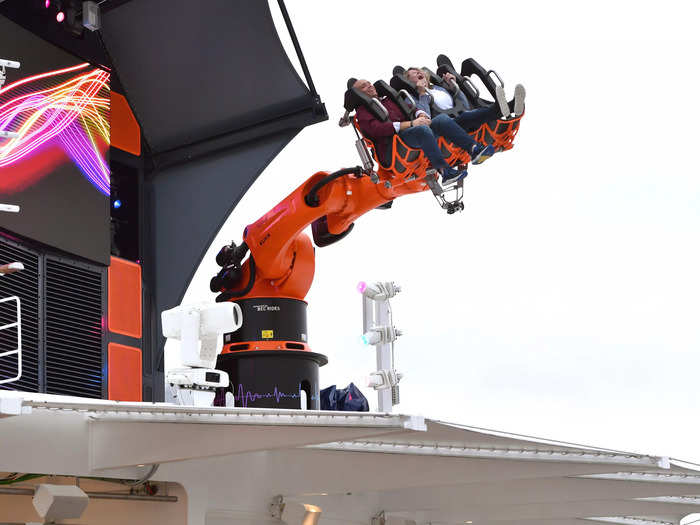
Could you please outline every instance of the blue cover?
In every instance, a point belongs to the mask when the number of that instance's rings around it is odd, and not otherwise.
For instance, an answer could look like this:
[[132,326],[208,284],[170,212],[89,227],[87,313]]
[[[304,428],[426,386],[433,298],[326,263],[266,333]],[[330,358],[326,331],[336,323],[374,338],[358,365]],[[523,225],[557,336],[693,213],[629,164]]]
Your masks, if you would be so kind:
[[356,385],[351,382],[345,389],[337,389],[335,384],[320,391],[321,410],[346,411],[353,411],[368,412],[369,408],[368,401]]

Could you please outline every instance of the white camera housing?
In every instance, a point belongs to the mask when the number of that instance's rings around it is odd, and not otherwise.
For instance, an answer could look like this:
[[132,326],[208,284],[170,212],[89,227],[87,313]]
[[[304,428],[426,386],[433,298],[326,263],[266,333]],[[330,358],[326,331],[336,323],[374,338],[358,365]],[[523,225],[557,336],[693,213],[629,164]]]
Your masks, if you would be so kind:
[[219,370],[203,368],[179,368],[168,371],[168,381],[170,384],[177,385],[184,387],[193,387],[195,386],[209,388],[221,388],[229,386],[229,377],[226,372]]
[[20,62],[3,59],[0,59],[0,67],[7,67],[17,69],[21,67],[21,66]]
[[33,504],[38,514],[48,523],[66,519],[80,518],[88,504],[89,498],[85,492],[75,485],[63,485],[41,484],[36,489],[33,499]]
[[163,311],[161,315],[163,335],[168,338],[179,339],[181,343],[181,358],[183,364],[187,366],[209,368],[214,368],[219,348],[219,338],[223,333],[237,331],[242,326],[242,311],[238,304],[230,302],[222,303],[202,303],[180,306],[169,310]]
[[0,59],[0,88],[3,86],[6,79],[5,68],[7,67],[12,68],[16,68],[14,69],[20,68],[20,63],[16,61],[13,61],[5,59]]

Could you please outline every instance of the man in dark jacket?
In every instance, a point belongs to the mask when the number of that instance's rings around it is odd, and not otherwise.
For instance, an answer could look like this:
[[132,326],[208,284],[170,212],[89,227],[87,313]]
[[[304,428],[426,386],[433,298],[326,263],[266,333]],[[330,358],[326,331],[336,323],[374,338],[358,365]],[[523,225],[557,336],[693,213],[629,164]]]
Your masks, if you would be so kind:
[[[410,147],[423,150],[433,167],[441,173],[443,185],[453,183],[466,176],[467,172],[452,168],[445,162],[438,145],[436,135],[444,137],[458,146],[472,153],[475,145],[479,146],[464,130],[451,119],[445,115],[441,115],[437,118],[431,120],[422,110],[414,120],[407,120],[398,106],[388,98],[383,98],[381,102],[388,112],[388,121],[382,121],[377,118],[366,108],[362,106],[358,107],[356,112],[360,129],[363,134],[374,141],[379,159],[386,164],[391,158],[391,147],[394,134],[399,134],[400,138]],[[355,82],[353,86],[372,98],[378,98],[376,90],[368,80],[360,79]]]

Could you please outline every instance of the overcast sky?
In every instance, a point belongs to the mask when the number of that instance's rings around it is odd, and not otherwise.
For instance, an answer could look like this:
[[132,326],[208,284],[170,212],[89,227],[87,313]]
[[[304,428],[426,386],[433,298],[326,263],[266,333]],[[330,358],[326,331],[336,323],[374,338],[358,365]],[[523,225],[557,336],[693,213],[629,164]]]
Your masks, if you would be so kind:
[[306,128],[269,166],[231,215],[190,287],[185,301],[214,300],[207,283],[217,269],[213,257],[223,243],[241,240],[243,226],[257,219],[316,171],[358,165],[352,130],[337,126],[347,76],[389,80],[394,64],[435,67],[436,55],[445,52],[457,64],[470,56],[501,73],[509,96],[516,82],[525,84],[527,111],[514,149],[471,169],[465,188],[465,212],[448,217],[428,193],[398,199],[390,211],[374,211],[358,220],[352,234],[338,244],[317,250],[315,282],[308,296],[311,349],[329,356],[329,364],[321,370],[321,385],[357,383],[376,408],[376,394],[361,383],[375,365],[374,348],[361,345],[361,299],[354,287],[359,280],[395,280],[405,290],[393,301],[396,326],[406,331],[396,344],[396,365],[403,374],[400,411],[454,422],[700,462],[700,389],[697,384],[700,361],[700,181],[698,166],[698,11],[694,2],[522,2],[476,3],[462,2],[340,2],[286,0],[315,83],[328,109],[330,121]]

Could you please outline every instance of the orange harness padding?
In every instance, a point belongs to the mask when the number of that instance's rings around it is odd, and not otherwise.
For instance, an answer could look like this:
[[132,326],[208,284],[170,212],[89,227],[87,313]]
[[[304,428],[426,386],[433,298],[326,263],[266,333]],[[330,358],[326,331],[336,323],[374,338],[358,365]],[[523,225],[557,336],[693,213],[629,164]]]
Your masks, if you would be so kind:
[[[378,167],[376,172],[381,180],[404,179],[409,179],[413,176],[420,178],[424,177],[426,170],[430,167],[430,163],[422,150],[410,147],[396,134],[392,138],[392,156],[390,166],[385,166],[380,162],[374,142],[362,134],[355,115],[352,123],[371,153],[374,161]],[[448,165],[455,166],[468,163],[471,159],[468,153],[442,137],[438,137],[438,145],[443,156]]]
[[482,124],[478,130],[472,134],[475,140],[485,145],[492,144],[496,151],[500,152],[512,149],[514,140],[519,128],[520,122],[524,114],[507,120],[499,120],[495,121],[495,127],[492,127],[487,123]]

